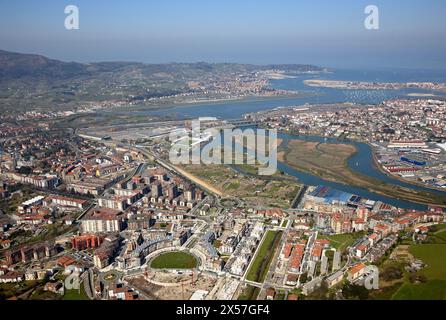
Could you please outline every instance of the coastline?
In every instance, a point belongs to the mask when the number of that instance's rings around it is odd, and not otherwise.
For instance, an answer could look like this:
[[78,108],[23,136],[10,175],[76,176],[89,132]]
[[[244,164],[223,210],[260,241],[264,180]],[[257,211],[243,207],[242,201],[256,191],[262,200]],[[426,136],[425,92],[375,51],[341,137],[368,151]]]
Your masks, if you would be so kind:
[[[420,82],[376,82],[360,81],[338,80],[309,79],[308,79],[304,80],[304,84],[310,87],[325,88],[345,90],[392,90],[411,89],[433,91],[437,91],[440,93],[446,92],[446,83]],[[421,93],[415,93],[416,97]],[[431,94],[429,92],[429,97]]]
[[[435,191],[444,192],[446,196],[446,190],[444,189],[433,187],[428,186],[421,183],[408,180],[406,180],[403,178],[398,176],[392,175],[384,169],[383,169],[378,160],[376,154],[374,146],[369,142],[368,141],[360,140],[345,139],[346,142],[357,142],[366,144],[370,147],[372,151],[372,155],[373,163],[374,167],[387,176],[387,177],[398,180],[401,182],[428,189]],[[287,132],[285,131],[281,131],[281,133],[294,135],[294,133]],[[299,132],[299,135],[310,137],[313,135],[307,134],[300,134]],[[346,160],[348,161],[355,156],[357,152]],[[336,137],[326,137],[328,138],[335,138],[336,140]],[[317,137],[326,138],[322,136],[321,136]],[[318,135],[314,135],[312,136],[316,136]]]
[[199,107],[205,105],[223,105],[238,102],[242,103],[246,102],[248,103],[261,102],[273,100],[288,100],[305,98],[310,97],[316,97],[322,95],[319,93],[315,93],[301,92],[299,93],[289,94],[285,94],[270,96],[254,96],[237,98],[217,99],[212,99],[199,101],[187,102],[174,103],[158,104],[142,104],[127,106],[122,106],[112,107],[102,111],[104,111],[108,113],[128,111],[135,112],[153,111],[164,110],[168,110],[173,108],[194,107]]

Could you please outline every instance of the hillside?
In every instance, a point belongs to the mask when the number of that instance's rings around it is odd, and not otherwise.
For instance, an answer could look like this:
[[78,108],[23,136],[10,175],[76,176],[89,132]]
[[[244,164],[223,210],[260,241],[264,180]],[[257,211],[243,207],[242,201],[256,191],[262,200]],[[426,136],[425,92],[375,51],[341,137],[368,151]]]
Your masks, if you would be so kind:
[[140,101],[152,103],[160,103],[181,95],[190,97],[219,99],[231,96],[250,95],[250,91],[243,88],[253,88],[253,94],[265,90],[269,90],[266,78],[262,77],[261,72],[274,69],[293,74],[312,71],[323,71],[319,67],[308,65],[288,65],[260,66],[241,64],[180,63],[162,64],[146,64],[134,62],[104,62],[87,64],[54,60],[43,56],[0,51],[0,106],[3,113],[34,110],[69,110],[97,104],[132,103]]

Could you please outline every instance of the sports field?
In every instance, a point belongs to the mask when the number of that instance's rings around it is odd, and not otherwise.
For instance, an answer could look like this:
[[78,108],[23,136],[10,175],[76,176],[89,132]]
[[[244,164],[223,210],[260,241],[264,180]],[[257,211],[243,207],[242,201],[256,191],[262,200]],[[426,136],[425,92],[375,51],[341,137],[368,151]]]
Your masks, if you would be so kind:
[[333,235],[328,235],[330,236],[323,235],[319,235],[318,238],[321,239],[326,239],[330,241],[331,246],[341,251],[345,250],[348,246],[352,245],[357,239],[361,238],[364,234],[363,232],[360,232],[356,233],[343,234]]
[[152,260],[151,265],[150,263],[151,268],[158,269],[192,269],[197,266],[197,262],[196,258],[192,255],[188,253],[182,252],[168,252],[170,253],[165,253],[158,256]]

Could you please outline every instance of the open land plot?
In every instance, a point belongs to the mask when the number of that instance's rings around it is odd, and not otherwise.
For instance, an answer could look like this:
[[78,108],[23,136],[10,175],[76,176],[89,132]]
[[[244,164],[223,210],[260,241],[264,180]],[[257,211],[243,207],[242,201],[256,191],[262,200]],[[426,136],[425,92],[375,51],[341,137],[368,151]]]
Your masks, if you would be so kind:
[[245,175],[235,171],[229,167],[222,165],[187,165],[182,167],[183,171],[187,171],[191,175],[218,190],[220,194],[237,197],[247,202],[251,205],[256,206],[285,208],[289,208],[293,199],[297,193],[301,186],[295,180],[287,179],[282,180],[266,179],[251,175]]
[[80,300],[84,301],[86,300],[90,300],[83,287],[83,285],[81,285],[79,290],[73,289],[75,290],[66,290],[64,295],[62,299],[65,300]]
[[42,283],[41,281],[23,281],[25,282],[17,283],[10,283],[0,284],[0,300],[5,299],[5,300],[15,296],[28,295],[25,293],[30,293],[35,289],[39,287]]
[[[153,279],[155,280],[167,283],[169,285],[162,285],[150,283],[143,277],[140,277],[128,279],[128,283],[133,287],[144,294],[145,298],[153,300],[188,300],[196,290],[202,290],[210,292],[214,289],[217,282],[217,278],[206,274],[188,274],[178,275],[175,273],[162,273],[162,271],[157,271],[157,276]],[[162,274],[159,278],[158,274]]]
[[422,244],[410,246],[409,251],[415,258],[423,261],[427,266],[417,273],[426,277],[426,282],[422,283],[411,283],[407,280],[392,297],[393,299],[400,300],[442,300],[446,299],[446,245],[442,244]]
[[363,232],[359,232],[357,233],[342,234],[334,235],[318,235],[319,240],[320,239],[326,239],[330,241],[331,246],[341,251],[343,251],[348,247],[354,243],[357,239],[361,238],[364,234]]
[[446,245],[438,244],[440,245],[414,245],[410,247],[409,251],[418,259],[422,260],[428,266],[419,272],[423,274],[430,279],[435,279],[446,280]]
[[404,283],[399,289],[392,297],[393,300],[442,300],[446,299],[446,281],[442,280],[433,280],[426,283],[418,284]]

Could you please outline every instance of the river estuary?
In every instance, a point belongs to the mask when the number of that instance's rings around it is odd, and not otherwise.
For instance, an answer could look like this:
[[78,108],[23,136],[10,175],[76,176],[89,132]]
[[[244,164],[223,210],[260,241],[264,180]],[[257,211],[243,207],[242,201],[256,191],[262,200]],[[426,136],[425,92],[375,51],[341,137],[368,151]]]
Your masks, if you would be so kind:
[[[446,72],[434,71],[355,71],[342,70],[332,73],[317,75],[304,75],[296,78],[271,81],[272,86],[278,89],[295,90],[305,94],[301,97],[285,98],[274,98],[249,101],[237,101],[169,107],[168,109],[154,110],[134,111],[135,115],[162,116],[167,112],[179,119],[205,117],[216,117],[222,119],[234,119],[241,118],[244,114],[282,107],[293,106],[307,104],[352,102],[363,104],[376,104],[388,99],[407,98],[409,93],[440,94],[419,89],[389,90],[350,90],[319,88],[311,88],[305,85],[302,81],[309,79],[344,80],[378,82],[420,82],[424,81],[439,82],[446,82]],[[327,139],[313,136],[292,136],[280,133],[279,137],[283,139],[295,139],[334,143],[349,143],[354,145],[358,151],[348,162],[350,169],[390,184],[404,187],[415,190],[425,190],[442,195],[446,197],[446,192],[424,188],[416,185],[410,184],[388,176],[379,170],[374,164],[371,147],[367,143],[340,141],[334,138]],[[386,203],[401,208],[421,210],[428,209],[425,205],[381,195],[369,191],[365,189],[328,181],[307,173],[301,172],[283,163],[279,163],[278,168],[288,174],[294,176],[307,185],[324,185],[369,199]]]

